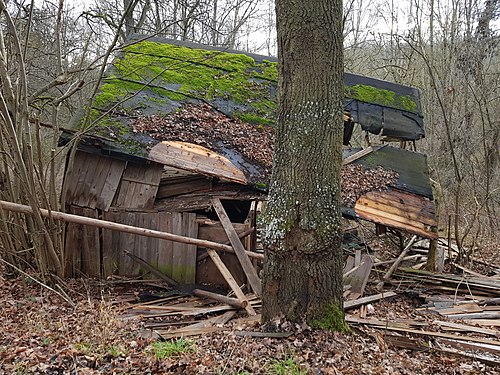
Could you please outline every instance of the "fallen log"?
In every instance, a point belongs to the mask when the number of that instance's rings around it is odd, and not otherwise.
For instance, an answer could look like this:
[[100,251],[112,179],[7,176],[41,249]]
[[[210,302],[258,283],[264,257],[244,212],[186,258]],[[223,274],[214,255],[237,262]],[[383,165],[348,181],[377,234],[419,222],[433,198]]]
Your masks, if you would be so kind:
[[[214,242],[193,238],[177,235],[171,233],[116,223],[108,221],[55,211],[44,209],[39,209],[40,213],[43,217],[51,218],[57,220],[95,227],[119,231],[139,235],[173,241],[221,251],[225,251],[235,253],[234,249],[230,246]],[[0,201],[0,209],[32,215],[34,210],[29,206],[14,203],[5,201]],[[263,260],[264,256],[261,254],[244,250],[249,257],[256,259]]]

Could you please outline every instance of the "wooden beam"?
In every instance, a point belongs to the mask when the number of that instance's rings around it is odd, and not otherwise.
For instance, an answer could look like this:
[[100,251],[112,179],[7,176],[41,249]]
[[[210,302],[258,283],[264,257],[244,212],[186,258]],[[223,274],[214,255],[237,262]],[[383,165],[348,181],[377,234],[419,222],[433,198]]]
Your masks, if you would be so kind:
[[211,249],[207,249],[207,251],[212,260],[219,270],[232,290],[235,294],[238,300],[242,303],[247,303],[245,308],[250,315],[256,315],[256,313],[252,306],[248,301],[246,297],[225,265],[222,261],[219,256],[215,251]]
[[221,202],[218,198],[212,199],[212,204],[230,241],[233,249],[234,249],[243,270],[253,291],[260,296],[262,293],[261,281],[256,270],[250,260],[243,245],[240,240]]
[[[370,146],[357,152],[347,157],[342,161],[342,165],[345,165],[353,162],[369,154],[374,151],[372,147],[373,146]],[[385,144],[384,146],[381,147],[385,147]]]
[[[167,232],[163,232],[129,225],[120,224],[109,221],[85,217],[77,215],[64,213],[56,211],[51,211],[44,209],[39,209],[41,216],[58,220],[107,229],[139,235],[148,237],[152,237],[177,242],[195,245],[201,247],[234,253],[235,251],[231,246],[209,241],[172,234]],[[0,201],[0,208],[8,211],[24,213],[24,214],[33,215],[33,209],[29,206],[14,203],[5,201]],[[250,257],[257,259],[264,259],[262,254],[250,252],[245,250],[245,254]]]
[[361,298],[351,301],[345,301],[344,304],[344,310],[352,309],[361,305],[377,301],[381,299],[392,297],[397,295],[397,293],[390,291],[386,292]]

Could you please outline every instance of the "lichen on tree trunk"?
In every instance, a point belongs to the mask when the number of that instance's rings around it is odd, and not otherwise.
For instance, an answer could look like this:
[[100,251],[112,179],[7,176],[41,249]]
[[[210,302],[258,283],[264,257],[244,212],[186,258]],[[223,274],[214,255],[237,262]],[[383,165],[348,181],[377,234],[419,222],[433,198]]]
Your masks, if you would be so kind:
[[283,315],[294,322],[304,318],[315,326],[337,330],[345,330],[345,324],[342,311],[343,307],[340,194],[340,176],[342,143],[343,81],[342,20],[342,2],[338,0],[315,0],[304,2],[294,2],[287,0],[276,0],[279,61],[279,106],[273,172],[268,203],[264,215],[266,226],[263,237],[266,254],[263,277],[263,321]]

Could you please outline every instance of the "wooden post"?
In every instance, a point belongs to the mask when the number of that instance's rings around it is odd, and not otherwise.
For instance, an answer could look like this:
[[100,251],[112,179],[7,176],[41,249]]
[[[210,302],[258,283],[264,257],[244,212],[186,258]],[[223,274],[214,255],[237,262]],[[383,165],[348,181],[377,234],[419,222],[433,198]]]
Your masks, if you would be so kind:
[[235,294],[238,300],[242,303],[248,303],[245,307],[250,316],[256,315],[255,311],[238,285],[228,269],[215,251],[211,249],[207,249],[207,251],[212,260],[217,267],[228,284]]
[[243,245],[240,240],[228,216],[223,207],[221,202],[217,197],[211,200],[213,206],[230,241],[249,283],[256,295],[261,295],[262,293],[261,281],[256,270],[250,260]]
[[[50,211],[45,209],[39,209],[41,216],[63,221],[96,227],[124,232],[148,237],[152,237],[177,242],[195,245],[201,247],[230,252],[235,254],[235,250],[230,246],[210,241],[187,237],[149,229],[141,228],[134,226],[115,223],[113,222],[54,211]],[[5,201],[0,201],[0,208],[9,211],[18,212],[26,214],[33,215],[33,209],[29,206],[14,203]],[[245,250],[246,255],[256,259],[263,259],[263,254],[251,252]]]

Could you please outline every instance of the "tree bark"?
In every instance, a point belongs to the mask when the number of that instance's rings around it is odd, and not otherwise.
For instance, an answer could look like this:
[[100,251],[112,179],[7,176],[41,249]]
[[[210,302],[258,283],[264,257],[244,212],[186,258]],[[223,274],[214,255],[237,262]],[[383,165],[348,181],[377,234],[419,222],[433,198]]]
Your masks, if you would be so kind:
[[313,326],[344,331],[342,272],[340,188],[341,151],[342,147],[343,83],[342,8],[341,0],[316,0],[304,1],[276,0],[279,66],[279,107],[272,181],[268,203],[264,215],[266,226],[263,235],[266,258],[263,273],[263,320],[268,321],[283,315],[291,321],[299,321],[305,318]]

